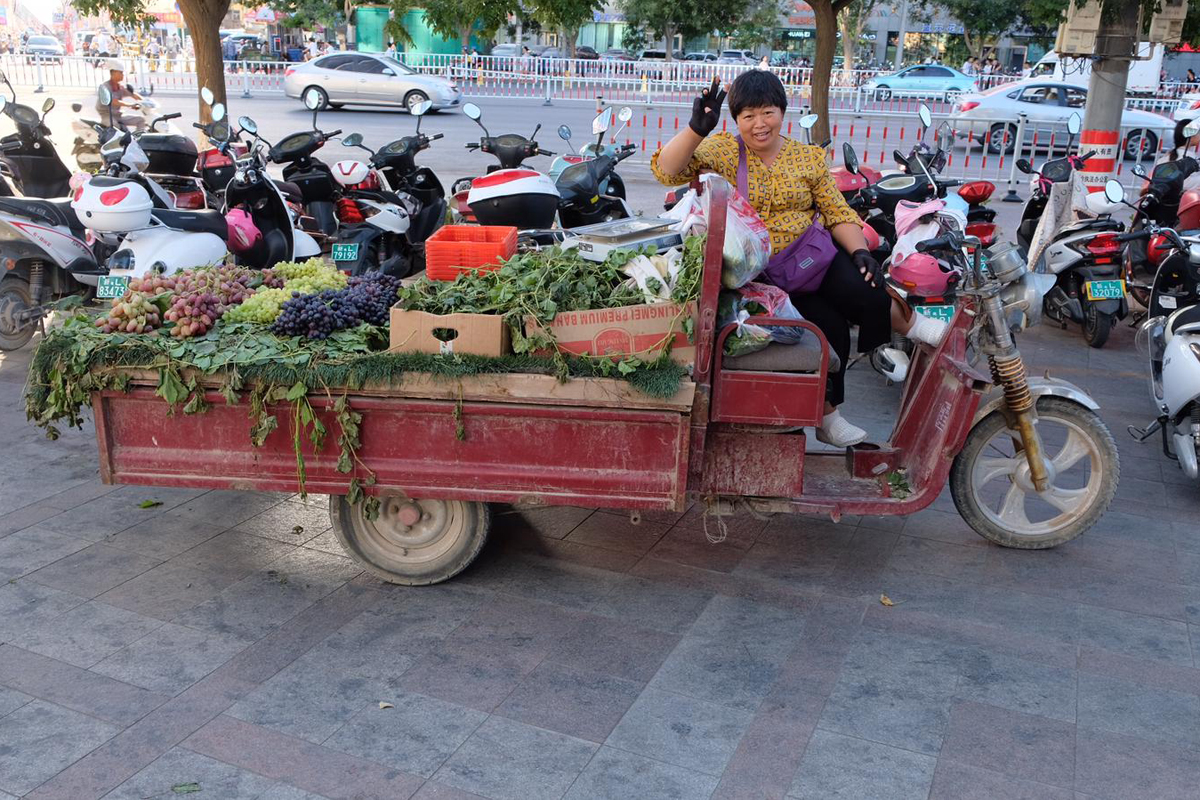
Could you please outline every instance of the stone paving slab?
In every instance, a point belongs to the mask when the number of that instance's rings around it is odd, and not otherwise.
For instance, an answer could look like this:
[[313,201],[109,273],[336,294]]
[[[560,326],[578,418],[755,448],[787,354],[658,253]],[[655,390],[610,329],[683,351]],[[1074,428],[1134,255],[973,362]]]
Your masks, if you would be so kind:
[[[1119,326],[1105,351],[1088,351],[1076,332],[1039,329],[1021,339],[1033,373],[1047,369],[1094,392],[1122,453],[1123,479],[1115,507],[1085,537],[1049,552],[1002,551],[968,530],[946,495],[908,518],[732,518],[719,545],[708,542],[701,508],[643,516],[570,508],[499,508],[493,539],[475,566],[449,584],[417,590],[383,585],[346,558],[331,531],[324,497],[104,486],[98,479],[91,427],[47,444],[16,411],[28,351],[0,356],[0,434],[19,459],[40,459],[37,481],[11,463],[0,467],[0,799],[175,796],[172,787],[197,782],[206,796],[263,800],[541,798],[884,798],[1105,800],[1195,798],[1200,776],[1200,494],[1156,448],[1130,441],[1122,429],[1149,419],[1142,372],[1127,329]],[[884,407],[897,396],[860,365],[850,373],[850,416],[886,433]]]

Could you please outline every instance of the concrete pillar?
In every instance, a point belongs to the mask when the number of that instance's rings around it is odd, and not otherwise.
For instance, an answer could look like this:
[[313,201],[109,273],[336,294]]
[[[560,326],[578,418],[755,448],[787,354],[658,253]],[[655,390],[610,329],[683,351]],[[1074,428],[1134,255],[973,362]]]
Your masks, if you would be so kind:
[[1136,14],[1125,14],[1114,20],[1099,42],[1089,81],[1089,88],[1080,141],[1080,153],[1095,152],[1080,171],[1089,191],[1100,191],[1116,168],[1122,143],[1121,120],[1125,105],[1127,78],[1134,47],[1127,46],[1137,40]]

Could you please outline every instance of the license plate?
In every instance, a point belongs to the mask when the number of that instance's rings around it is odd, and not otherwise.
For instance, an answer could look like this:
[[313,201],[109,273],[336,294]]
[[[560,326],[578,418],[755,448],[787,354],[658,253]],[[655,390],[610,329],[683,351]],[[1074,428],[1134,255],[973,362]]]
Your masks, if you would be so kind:
[[97,297],[101,299],[108,299],[119,298],[123,296],[127,290],[130,279],[128,276],[101,276],[98,282],[97,293]]
[[918,312],[928,317],[948,323],[952,320],[955,312],[955,306],[951,305],[919,305],[915,307]]
[[357,261],[359,252],[359,243],[352,243],[348,244],[334,244],[332,250],[332,256],[334,261]]
[[1118,279],[1116,280],[1088,281],[1084,284],[1086,296],[1089,301],[1109,299],[1119,299],[1125,296],[1125,280]]

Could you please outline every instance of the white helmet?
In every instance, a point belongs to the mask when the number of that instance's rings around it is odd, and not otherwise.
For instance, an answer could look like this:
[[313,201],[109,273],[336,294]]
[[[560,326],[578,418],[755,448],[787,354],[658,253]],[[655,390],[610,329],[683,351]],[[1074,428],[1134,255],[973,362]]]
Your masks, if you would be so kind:
[[106,60],[106,67],[109,72],[118,71],[123,72],[125,71],[125,67],[123,63],[120,59],[111,58]]

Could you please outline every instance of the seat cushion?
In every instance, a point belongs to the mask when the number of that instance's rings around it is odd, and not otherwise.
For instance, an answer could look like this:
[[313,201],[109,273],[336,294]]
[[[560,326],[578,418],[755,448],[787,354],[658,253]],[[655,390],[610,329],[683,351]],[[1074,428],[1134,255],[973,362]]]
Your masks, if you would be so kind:
[[[723,368],[728,370],[749,371],[811,373],[820,371],[821,361],[821,348],[816,336],[807,336],[797,344],[784,344],[772,342],[764,349],[736,357],[726,357],[722,359]],[[831,350],[829,354],[829,371],[838,371],[841,359]]]
[[1200,305],[1197,305],[1184,308],[1174,312],[1169,316],[1166,325],[1166,337],[1170,338],[1176,331],[1200,324]]
[[152,213],[153,217],[166,226],[175,229],[190,232],[202,232],[211,233],[218,236],[224,240],[228,238],[228,228],[225,218],[219,211],[211,210],[178,210],[154,209]]

